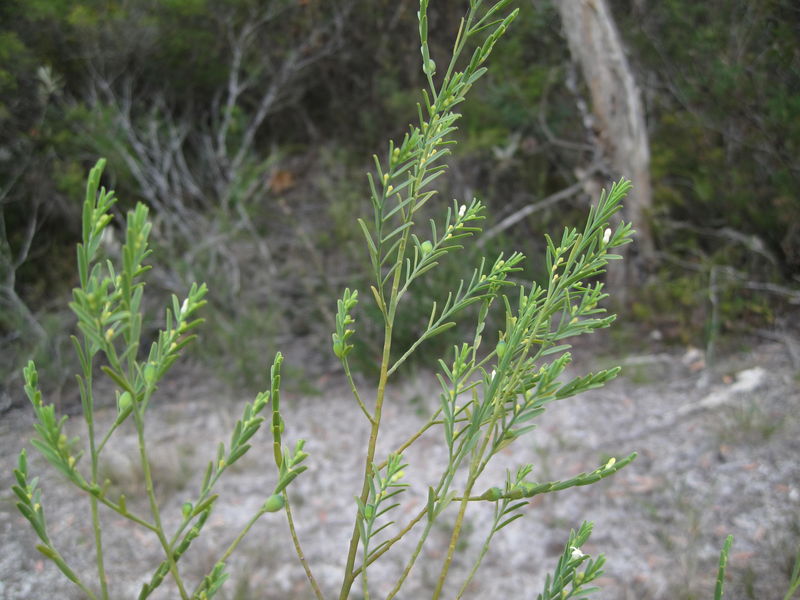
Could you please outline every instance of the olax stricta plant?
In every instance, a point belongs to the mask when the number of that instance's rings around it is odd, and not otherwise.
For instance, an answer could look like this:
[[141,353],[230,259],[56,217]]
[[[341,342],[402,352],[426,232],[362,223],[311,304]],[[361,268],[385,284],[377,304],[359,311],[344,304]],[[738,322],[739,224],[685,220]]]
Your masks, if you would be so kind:
[[[478,200],[446,207],[441,219],[417,224],[421,209],[437,197],[431,185],[444,171],[459,116],[456,110],[472,86],[486,73],[485,62],[518,13],[507,11],[511,0],[472,0],[458,30],[449,64],[441,72],[429,54],[427,0],[421,0],[418,16],[423,71],[428,84],[419,107],[419,120],[398,144],[390,142],[385,160],[375,159],[375,174],[368,176],[373,218],[359,221],[366,242],[372,280],[368,295],[383,317],[382,357],[374,391],[361,390],[351,371],[348,357],[355,344],[355,309],[363,294],[346,289],[337,304],[333,349],[370,431],[363,462],[363,484],[353,504],[353,524],[338,599],[372,596],[369,568],[407,535],[417,539],[385,598],[395,598],[411,574],[435,524],[444,524],[451,532],[431,597],[463,597],[496,533],[523,515],[522,509],[535,496],[595,483],[633,462],[636,453],[606,462],[594,470],[559,481],[536,481],[532,465],[523,465],[486,489],[477,486],[489,463],[505,448],[530,432],[548,404],[603,385],[619,373],[618,367],[564,380],[570,338],[609,326],[615,318],[598,305],[606,296],[599,278],[616,248],[631,241],[632,231],[628,223],[611,224],[631,183],[618,182],[591,208],[583,229],[566,228],[559,239],[547,238],[547,282],[520,285],[512,280],[524,258],[518,252],[479,262],[470,279],[459,282],[452,292],[432,303],[427,327],[402,354],[392,346],[397,313],[415,282],[479,230],[485,207]],[[145,433],[151,402],[157,398],[157,387],[203,320],[197,317],[207,293],[205,285],[193,284],[184,300],[174,296],[157,339],[146,348],[142,338],[144,278],[148,270],[148,209],[140,203],[128,215],[119,265],[101,257],[102,240],[115,196],[100,186],[103,160],[89,174],[83,211],[82,240],[77,250],[80,283],[70,305],[78,320],[79,336],[72,339],[81,367],[78,382],[87,440],[69,439],[54,406],[44,402],[33,362],[25,370],[25,389],[37,418],[34,448],[88,499],[96,558],[96,576],[76,573],[49,535],[37,477],[30,477],[24,449],[15,469],[17,505],[40,539],[37,549],[90,599],[115,597],[107,574],[101,512],[112,512],[155,536],[164,558],[143,584],[138,598],[145,599],[167,581],[182,600],[212,598],[227,579],[226,562],[255,522],[269,513],[283,512],[300,562],[316,599],[334,596],[322,590],[303,551],[293,521],[290,498],[291,482],[305,470],[304,440],[291,449],[282,443],[284,424],[280,410],[281,354],[274,357],[268,389],[246,405],[227,444],[219,444],[192,499],[184,503],[177,527],[168,530],[155,492]],[[264,502],[203,579],[188,581],[180,562],[215,510],[218,480],[248,451],[265,420],[271,433],[277,484],[264,492]],[[455,325],[468,306],[474,333],[438,363],[439,401],[426,423],[388,456],[376,456],[388,381],[421,344]],[[136,431],[147,509],[135,510],[100,477],[99,460],[122,426]],[[540,599],[583,597],[602,571],[604,557],[590,558],[581,550],[593,528],[588,522],[571,534],[553,573],[547,577]],[[440,435],[447,450],[439,478],[426,486],[424,507],[406,520],[398,509],[409,486],[403,473],[410,468],[403,453],[425,433]],[[470,507],[489,504],[494,510],[491,526],[469,573],[458,583],[448,577]],[[116,389],[116,417],[108,427],[97,426],[96,378],[107,377]],[[502,331],[486,331],[490,312],[505,314]]]

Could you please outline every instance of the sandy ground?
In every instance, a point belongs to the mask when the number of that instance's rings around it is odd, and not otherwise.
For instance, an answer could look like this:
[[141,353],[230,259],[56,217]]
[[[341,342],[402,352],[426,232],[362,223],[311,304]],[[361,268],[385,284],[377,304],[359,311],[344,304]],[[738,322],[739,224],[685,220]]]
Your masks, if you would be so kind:
[[[479,575],[464,597],[537,598],[545,573],[553,567],[569,531],[585,520],[595,521],[595,533],[583,551],[608,556],[597,599],[712,599],[718,552],[727,533],[735,534],[726,598],[782,599],[800,536],[800,396],[797,373],[783,344],[762,344],[719,361],[712,373],[703,367],[702,353],[685,351],[627,358],[626,375],[607,387],[553,406],[539,421],[539,429],[514,444],[484,478],[485,487],[502,483],[505,469],[531,462],[535,480],[562,479],[597,466],[609,456],[639,451],[638,461],[600,484],[540,497],[525,508],[526,516],[498,533]],[[331,378],[315,383],[325,392],[315,396],[284,393],[286,439],[307,438],[308,469],[290,489],[303,548],[327,598],[336,598],[350,534],[367,432],[366,422],[345,388]],[[69,599],[82,597],[35,551],[36,537],[17,512],[10,489],[18,448],[28,445],[32,473],[42,476],[45,508],[53,539],[76,571],[90,576],[94,558],[87,499],[75,495],[31,449],[32,419],[28,410],[15,410],[0,416],[0,597],[8,600]],[[184,373],[162,386],[162,400],[153,406],[149,429],[153,465],[168,527],[176,521],[182,503],[193,495],[199,476],[221,440],[226,442],[245,401],[221,386],[193,385],[196,377]],[[282,512],[263,517],[230,563],[231,578],[218,597],[241,599],[303,599],[313,597],[294,556]],[[275,473],[267,431],[258,434],[253,450],[233,468],[220,488],[221,499],[205,530],[185,558],[185,575],[196,583],[274,486]],[[111,513],[104,516],[112,599],[135,598],[148,569],[160,559],[155,537]],[[433,377],[421,373],[389,391],[378,455],[382,457],[418,427],[435,403]],[[409,490],[397,515],[402,524],[423,504],[426,484],[436,480],[445,455],[439,432],[421,438],[407,454]],[[399,599],[430,598],[450,532],[438,526]],[[105,460],[104,471],[116,489],[134,497],[138,493],[135,441],[126,430]],[[446,598],[453,598],[481,545],[491,510],[479,505],[468,517],[466,537],[450,577]],[[400,571],[408,546],[401,546],[369,569],[373,597],[384,597]],[[607,361],[584,356],[575,361],[584,370]],[[178,594],[166,585],[158,598],[175,598]],[[82,433],[78,418],[71,419],[71,432]],[[143,502],[129,500],[129,506],[146,513]]]

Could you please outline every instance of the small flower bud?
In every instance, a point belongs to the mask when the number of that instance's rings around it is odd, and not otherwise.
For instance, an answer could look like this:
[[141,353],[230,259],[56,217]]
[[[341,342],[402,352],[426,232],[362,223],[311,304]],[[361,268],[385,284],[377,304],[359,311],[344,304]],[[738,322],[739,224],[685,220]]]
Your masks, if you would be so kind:
[[458,214],[459,217],[463,217],[466,211],[466,205],[462,204],[459,209]]
[[610,228],[606,228],[604,232],[602,240],[604,245],[607,244],[610,240],[612,232]]
[[263,510],[266,512],[276,512],[282,509],[285,505],[285,500],[283,496],[279,494],[272,494],[263,505]]
[[571,549],[571,559],[574,560],[578,560],[586,556],[585,553],[583,553],[579,547],[572,546],[570,549]]
[[499,487],[492,487],[484,493],[484,499],[491,501],[495,501],[499,500],[502,496],[503,492]]
[[420,246],[423,256],[428,254],[432,251],[433,247],[433,244],[428,240],[427,240],[423,242]]
[[502,359],[506,352],[507,344],[505,340],[500,340],[497,345],[496,350],[498,358]]

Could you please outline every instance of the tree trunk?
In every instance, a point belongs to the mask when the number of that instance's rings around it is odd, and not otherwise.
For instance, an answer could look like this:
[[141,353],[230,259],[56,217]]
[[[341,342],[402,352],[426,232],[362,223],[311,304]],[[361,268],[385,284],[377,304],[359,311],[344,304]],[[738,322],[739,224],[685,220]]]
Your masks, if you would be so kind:
[[640,280],[644,267],[652,258],[654,249],[651,231],[647,220],[652,201],[650,174],[650,155],[643,104],[622,44],[621,38],[605,0],[557,0],[556,5],[561,17],[564,33],[574,60],[579,64],[589,90],[595,129],[604,153],[617,175],[631,179],[634,187],[626,202],[625,218],[632,222],[638,233],[634,250],[624,248],[627,259],[624,264],[612,263],[608,275],[609,285],[615,287],[616,296]]

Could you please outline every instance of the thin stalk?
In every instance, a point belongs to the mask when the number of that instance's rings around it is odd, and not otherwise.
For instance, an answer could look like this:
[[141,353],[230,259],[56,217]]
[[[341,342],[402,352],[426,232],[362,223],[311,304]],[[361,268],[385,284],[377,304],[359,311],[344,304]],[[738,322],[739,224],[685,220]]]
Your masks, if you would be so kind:
[[469,37],[470,26],[474,17],[475,9],[471,8],[466,18],[466,21],[462,18],[454,45],[452,57],[447,70],[443,79],[441,89],[444,90],[449,82],[456,64],[458,58],[463,50]]
[[396,596],[412,569],[433,526],[433,521],[429,520],[426,525],[408,562],[405,567],[403,572],[390,592],[385,599],[390,600]]
[[217,563],[224,563],[232,554],[257,521],[267,512],[263,510],[259,510],[250,519],[242,530],[232,542],[218,560]]
[[498,401],[495,405],[494,413],[482,441],[479,451],[474,454],[470,466],[470,471],[462,498],[448,549],[447,555],[439,576],[432,600],[437,600],[440,596],[451,564],[455,553],[455,548],[461,532],[466,511],[474,485],[477,480],[485,452],[495,426],[503,410],[502,404]]
[[496,517],[491,530],[482,547],[479,555],[475,561],[469,574],[459,591],[455,600],[459,600],[463,595],[476,574],[484,558],[488,551],[499,521],[499,517]]
[[145,485],[151,512],[156,529],[156,534],[166,555],[166,559],[169,565],[170,571],[181,595],[182,600],[190,600],[174,559],[172,548],[166,538],[160,517],[159,507],[155,495],[153,482],[144,437],[144,424],[138,406],[134,406],[132,413],[134,417],[137,431],[138,443],[141,463],[145,480]]
[[97,450],[98,456],[100,452],[101,452],[113,433],[114,433],[121,423],[114,423],[104,436],[100,443],[97,446]]
[[[438,579],[436,588],[431,600],[438,600],[441,594],[446,577],[453,559],[457,542],[460,534],[468,503],[466,498],[460,502],[459,511],[448,548],[447,555]],[[467,497],[471,489],[471,484],[465,494]]]
[[303,551],[298,537],[296,531],[293,519],[288,493],[284,490],[283,495],[285,502],[285,511],[290,532],[297,556],[306,574],[308,580],[313,590],[315,595],[318,600],[324,600],[320,587],[311,570]]
[[[121,516],[155,533],[157,532],[156,526],[128,511],[127,510],[123,511],[119,504],[113,502],[104,497],[101,497],[97,500],[102,504],[113,510]],[[89,488],[84,490],[91,495]]]
[[[379,550],[375,551],[366,562],[367,566],[373,563],[384,554],[397,542],[413,529],[414,526],[426,515],[427,511],[426,509],[422,509],[399,533],[382,544]],[[354,576],[358,576],[364,569],[364,564],[354,570]]]
[[[414,551],[408,561],[401,575],[385,600],[391,600],[399,591],[413,568],[426,540],[433,526],[435,520],[430,518],[418,541]],[[446,495],[456,471],[460,463],[460,452],[455,455],[451,453],[448,464],[435,491],[436,498],[437,500]],[[427,514],[427,508],[422,511]]]
[[349,362],[345,356],[342,360],[343,367],[353,395],[362,411],[370,423],[374,425],[374,419],[367,409],[360,396],[349,367]]
[[[84,374],[86,394],[85,411],[84,415],[87,426],[91,461],[91,485],[96,486],[98,482],[98,454],[95,437],[93,413],[93,386],[92,375],[91,371]],[[104,556],[102,538],[102,531],[98,508],[98,498],[94,495],[90,495],[89,499],[96,552],[96,564],[102,599],[108,600],[108,585],[104,563]],[[88,346],[85,350],[88,357],[90,356]]]
[[362,590],[363,596],[363,600],[369,600],[370,597],[369,592],[367,569],[368,563],[367,565],[368,547],[366,541],[364,544],[364,567],[361,571]]
[[[426,432],[431,426],[442,423],[442,421],[436,419],[441,412],[441,408],[438,408],[424,425],[415,433],[411,436],[391,454],[401,454]],[[388,463],[388,458],[377,465],[378,470],[383,469]]]

